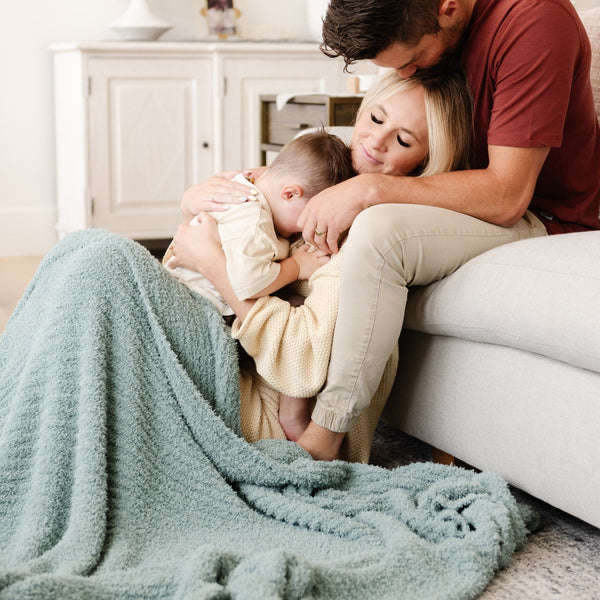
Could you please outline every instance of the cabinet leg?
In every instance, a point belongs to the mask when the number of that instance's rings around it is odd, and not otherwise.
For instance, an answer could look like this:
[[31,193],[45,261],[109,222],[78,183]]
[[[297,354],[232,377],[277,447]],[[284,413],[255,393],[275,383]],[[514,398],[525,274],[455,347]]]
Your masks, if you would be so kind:
[[431,450],[433,462],[446,465],[455,465],[455,457],[452,455],[432,446],[431,445]]

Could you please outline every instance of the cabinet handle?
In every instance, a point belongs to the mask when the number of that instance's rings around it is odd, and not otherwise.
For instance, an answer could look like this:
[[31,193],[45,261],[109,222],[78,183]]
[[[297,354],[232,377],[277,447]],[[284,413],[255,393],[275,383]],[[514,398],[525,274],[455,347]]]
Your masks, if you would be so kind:
[[306,129],[310,127],[310,124],[304,123],[300,123],[298,127],[298,128],[302,130],[302,129]]
[[205,148],[209,148],[209,143],[206,141],[205,140],[202,144],[202,147]]

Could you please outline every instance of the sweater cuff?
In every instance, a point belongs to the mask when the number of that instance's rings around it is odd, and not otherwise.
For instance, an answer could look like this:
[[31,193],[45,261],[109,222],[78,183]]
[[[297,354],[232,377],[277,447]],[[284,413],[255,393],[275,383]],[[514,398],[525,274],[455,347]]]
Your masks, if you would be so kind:
[[340,415],[334,411],[328,410],[320,405],[318,401],[312,412],[311,418],[314,422],[323,427],[337,433],[348,432],[353,428],[359,417],[350,414]]
[[269,296],[258,298],[246,316],[243,322],[236,317],[231,327],[231,337],[241,341],[241,338],[248,333],[248,331],[252,326],[254,317],[256,313],[261,311],[265,303],[269,300]]

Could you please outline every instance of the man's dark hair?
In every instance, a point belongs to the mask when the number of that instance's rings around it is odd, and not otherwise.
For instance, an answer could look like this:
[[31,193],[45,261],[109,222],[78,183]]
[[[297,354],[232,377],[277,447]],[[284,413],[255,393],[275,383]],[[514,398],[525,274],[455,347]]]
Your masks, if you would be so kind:
[[343,57],[346,64],[345,71],[354,62],[365,59],[372,59],[395,42],[399,42],[412,46],[416,46],[424,35],[439,33],[438,12],[439,0],[331,0],[323,24],[323,41],[320,47],[323,53],[331,57]]

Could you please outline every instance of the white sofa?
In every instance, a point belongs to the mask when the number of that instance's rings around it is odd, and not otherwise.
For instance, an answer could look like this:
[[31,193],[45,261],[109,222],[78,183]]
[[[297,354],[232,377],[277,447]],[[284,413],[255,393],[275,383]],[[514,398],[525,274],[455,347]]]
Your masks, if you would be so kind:
[[[477,468],[494,471],[519,488],[600,528],[600,231],[538,238],[506,245],[471,260],[451,276],[427,287],[411,290],[400,346],[400,359],[396,385],[384,412],[384,421]],[[595,53],[592,74],[597,111],[600,115],[600,7],[581,13]]]

